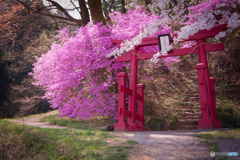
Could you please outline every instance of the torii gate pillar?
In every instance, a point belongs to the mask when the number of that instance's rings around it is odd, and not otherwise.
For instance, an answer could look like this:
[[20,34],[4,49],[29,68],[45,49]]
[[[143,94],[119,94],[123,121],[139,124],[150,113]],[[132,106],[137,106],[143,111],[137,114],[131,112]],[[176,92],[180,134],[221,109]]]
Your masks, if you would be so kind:
[[132,116],[128,117],[128,119],[129,127],[130,131],[137,131],[136,118],[136,109],[137,85],[137,74],[138,62],[137,57],[138,47],[134,47],[136,48],[131,51],[132,55],[131,53],[130,71],[130,82],[129,89],[132,90],[133,94],[131,95],[133,96],[129,95],[129,110],[132,114]]
[[199,128],[220,128],[220,123],[217,119],[216,112],[216,110],[215,94],[214,85],[215,80],[213,77],[212,84],[210,80],[209,71],[207,57],[205,49],[205,45],[201,45],[204,44],[205,44],[205,38],[204,37],[196,39],[197,41],[199,57],[199,64],[195,66],[198,72],[199,86],[200,97],[201,105],[202,119],[199,120]]

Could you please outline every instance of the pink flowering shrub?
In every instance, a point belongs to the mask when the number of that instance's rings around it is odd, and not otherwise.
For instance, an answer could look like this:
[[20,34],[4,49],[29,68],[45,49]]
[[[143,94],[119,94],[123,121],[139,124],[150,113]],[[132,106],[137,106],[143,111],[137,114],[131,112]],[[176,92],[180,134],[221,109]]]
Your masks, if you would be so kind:
[[44,98],[47,98],[52,105],[51,108],[58,108],[61,113],[61,116],[67,116],[73,118],[79,117],[79,119],[88,118],[95,116],[105,115],[116,116],[115,107],[116,96],[115,93],[108,92],[113,82],[112,74],[116,74],[117,71],[122,69],[124,65],[119,63],[114,63],[114,59],[107,59],[106,56],[111,50],[114,47],[110,41],[111,32],[109,28],[100,24],[95,25],[90,22],[86,27],[82,27],[77,30],[75,35],[69,35],[68,30],[66,29],[61,30],[58,36],[60,43],[53,43],[50,51],[46,54],[42,55],[34,65],[33,76],[36,80],[35,85],[39,85],[43,86],[46,92]]
[[[43,86],[45,93],[44,97],[51,103],[51,108],[58,108],[61,113],[61,116],[67,116],[71,118],[88,119],[97,116],[109,116],[116,117],[117,93],[117,82],[116,73],[123,70],[124,64],[122,63],[116,63],[114,57],[106,58],[106,55],[112,52],[116,47],[111,43],[110,39],[128,39],[138,34],[141,29],[144,28],[144,25],[159,17],[153,14],[146,14],[143,9],[137,7],[137,10],[130,10],[125,14],[121,14],[116,12],[111,15],[113,22],[112,26],[105,26],[100,23],[95,25],[90,23],[84,27],[79,28],[74,34],[71,34],[67,28],[62,29],[56,37],[57,41],[52,44],[51,50],[41,56],[34,65],[33,73],[31,74],[37,82],[33,84]],[[160,27],[161,32],[166,32],[170,29]]]

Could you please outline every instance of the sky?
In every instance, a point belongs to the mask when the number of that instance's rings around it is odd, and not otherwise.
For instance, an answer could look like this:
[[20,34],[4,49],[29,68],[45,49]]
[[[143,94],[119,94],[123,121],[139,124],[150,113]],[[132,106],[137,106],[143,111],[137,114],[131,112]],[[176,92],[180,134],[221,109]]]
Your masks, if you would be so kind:
[[[54,0],[57,2],[62,6],[65,8],[69,8],[69,9],[73,7],[73,6],[69,0]],[[76,10],[74,11],[69,11],[68,13],[72,16],[77,19],[80,19],[81,18],[78,12]],[[79,7],[78,2],[73,0],[74,4],[78,7]],[[45,0],[43,0],[44,5],[48,5],[46,4],[50,3]]]

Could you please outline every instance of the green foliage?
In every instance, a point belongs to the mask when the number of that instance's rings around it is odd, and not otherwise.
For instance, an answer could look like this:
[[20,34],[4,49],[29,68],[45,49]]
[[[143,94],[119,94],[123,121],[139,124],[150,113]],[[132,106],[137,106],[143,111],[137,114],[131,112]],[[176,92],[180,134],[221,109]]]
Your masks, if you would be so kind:
[[161,117],[157,117],[153,116],[155,117],[150,117],[150,120],[147,124],[147,128],[154,131],[164,129],[165,125],[166,125],[167,117],[166,118],[163,114],[163,118],[161,115]]
[[7,72],[7,67],[11,62],[12,58],[10,53],[7,52],[0,47],[0,78],[1,76],[0,85],[0,118],[5,118],[11,116],[12,114],[11,109],[12,111],[12,107],[5,107],[7,106],[3,104],[10,102],[6,100],[9,93],[8,93],[10,88],[10,84],[12,80],[12,79]]
[[222,106],[224,107],[218,107],[217,109],[217,113],[218,119],[221,123],[223,128],[224,127],[240,127],[240,115],[237,115],[234,110],[235,109],[229,106]]
[[28,39],[28,43],[24,43],[24,50],[16,50],[19,46],[21,49],[21,45],[16,42],[15,51],[9,51],[10,49],[6,47],[4,49],[0,47],[0,75],[1,79],[0,84],[0,118],[8,118],[16,116],[22,116],[39,113],[45,112],[50,110],[50,105],[46,100],[42,100],[43,93],[42,88],[38,87],[32,86],[33,79],[27,75],[32,71],[32,63],[36,60],[35,56],[39,57],[42,53],[46,53],[50,48],[50,46],[53,41],[53,34],[46,31],[42,31],[38,33],[32,33],[31,39],[32,40]]
[[170,129],[173,130],[175,130],[176,129],[179,122],[177,116],[174,116],[171,121],[170,125]]

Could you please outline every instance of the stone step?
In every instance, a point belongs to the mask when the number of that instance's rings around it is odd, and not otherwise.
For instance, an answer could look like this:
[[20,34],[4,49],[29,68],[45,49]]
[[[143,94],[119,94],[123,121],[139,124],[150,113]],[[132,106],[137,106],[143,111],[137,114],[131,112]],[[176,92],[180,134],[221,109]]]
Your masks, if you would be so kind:
[[187,119],[185,120],[190,119],[200,119],[202,117],[198,115],[186,115],[184,116],[178,116],[178,119]]
[[199,101],[200,99],[200,97],[189,97],[189,100],[190,102],[195,101]]
[[193,113],[193,109],[189,109],[183,108],[178,111],[179,112],[183,112],[181,113],[185,112],[188,112]]
[[200,119],[201,117],[201,115],[178,115],[178,119]]
[[196,117],[197,116],[201,116],[201,111],[197,112],[195,112]]
[[179,116],[178,119],[184,120],[193,119],[195,117],[193,116]]
[[199,91],[196,92],[185,94],[186,97],[199,97]]
[[180,101],[178,105],[181,106],[192,106],[192,102],[186,101],[182,101],[181,103]]
[[[180,117],[180,118],[178,118],[178,120],[180,119],[181,121],[184,121],[183,123],[185,123],[185,121],[188,121],[192,119],[196,119],[198,120],[201,119],[201,117]],[[189,122],[189,123],[196,123],[196,122]],[[181,123],[182,123],[182,122]]]
[[200,119],[201,117],[201,115],[197,115],[192,117],[194,118],[192,119]]
[[198,103],[190,103],[192,104],[185,105],[181,105],[177,106],[180,108],[185,108],[183,107],[190,108],[194,107],[198,107],[202,106]]
[[201,112],[178,112],[178,115],[185,116],[190,115],[194,116],[198,116],[201,115]]
[[180,130],[185,130],[198,129],[198,125],[180,125],[175,129]]
[[198,125],[198,123],[199,119],[179,119],[178,121],[180,125]]
[[199,103],[195,103],[195,106],[199,106],[200,108],[201,105],[199,100]]
[[199,110],[200,112],[201,108],[200,106],[184,106],[186,107],[182,107],[178,109],[184,109],[195,110]]

